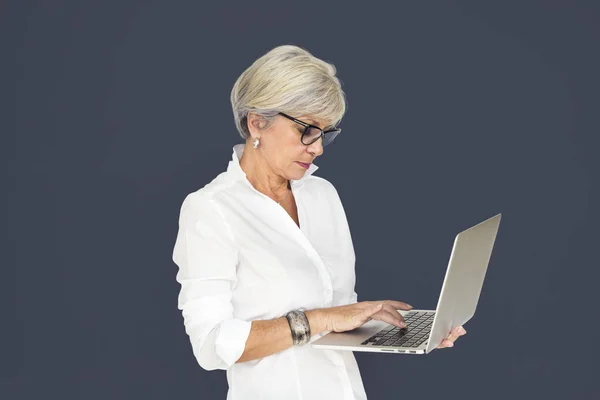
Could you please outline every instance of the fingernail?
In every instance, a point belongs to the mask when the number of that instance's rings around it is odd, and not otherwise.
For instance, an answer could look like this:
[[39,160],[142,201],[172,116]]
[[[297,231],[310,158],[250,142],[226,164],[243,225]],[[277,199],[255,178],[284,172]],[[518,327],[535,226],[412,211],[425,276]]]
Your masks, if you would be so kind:
[[402,328],[406,328],[407,327],[406,323],[401,322],[400,324],[399,322],[399,326]]
[[455,345],[451,342],[448,347],[452,347]]

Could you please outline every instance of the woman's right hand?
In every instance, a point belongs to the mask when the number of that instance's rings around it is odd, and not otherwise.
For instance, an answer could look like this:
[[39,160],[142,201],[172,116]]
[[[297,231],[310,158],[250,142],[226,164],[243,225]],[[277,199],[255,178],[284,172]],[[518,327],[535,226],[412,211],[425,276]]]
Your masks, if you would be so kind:
[[391,300],[385,300],[381,301],[364,301],[342,306],[333,307],[321,309],[322,314],[326,328],[326,330],[334,332],[343,332],[355,329],[363,325],[372,319],[379,320],[402,328],[406,327],[403,317],[397,310],[409,311],[413,307],[407,303]]

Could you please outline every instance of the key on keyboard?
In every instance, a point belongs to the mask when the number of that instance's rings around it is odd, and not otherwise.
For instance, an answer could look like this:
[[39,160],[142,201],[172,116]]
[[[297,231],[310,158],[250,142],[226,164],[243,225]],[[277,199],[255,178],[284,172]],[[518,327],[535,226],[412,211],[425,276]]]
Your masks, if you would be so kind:
[[402,329],[393,325],[389,325],[360,344],[362,345],[406,347],[418,347],[429,338],[429,334],[435,313],[421,312],[409,312],[404,317],[407,327]]

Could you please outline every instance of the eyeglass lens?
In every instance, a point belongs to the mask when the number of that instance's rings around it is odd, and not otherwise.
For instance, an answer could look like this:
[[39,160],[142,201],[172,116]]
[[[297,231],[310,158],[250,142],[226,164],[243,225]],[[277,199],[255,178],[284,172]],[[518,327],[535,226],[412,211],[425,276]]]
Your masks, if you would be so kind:
[[[309,127],[307,132],[304,134],[303,141],[304,144],[312,144],[320,136],[321,132],[320,130],[312,127]],[[331,143],[339,133],[337,130],[332,132],[324,133],[322,146],[325,146]]]

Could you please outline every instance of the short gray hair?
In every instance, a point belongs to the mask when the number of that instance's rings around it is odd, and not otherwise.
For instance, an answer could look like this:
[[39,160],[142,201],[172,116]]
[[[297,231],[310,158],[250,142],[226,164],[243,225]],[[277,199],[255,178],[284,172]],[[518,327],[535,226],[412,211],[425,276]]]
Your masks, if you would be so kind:
[[236,127],[242,138],[247,139],[250,135],[247,124],[248,112],[256,113],[266,121],[265,130],[270,125],[279,111],[294,117],[307,115],[330,122],[334,126],[340,122],[346,110],[346,99],[340,80],[335,76],[336,70],[334,65],[315,57],[307,51],[294,45],[282,45],[271,50],[258,59],[240,75],[234,85],[230,96]]

